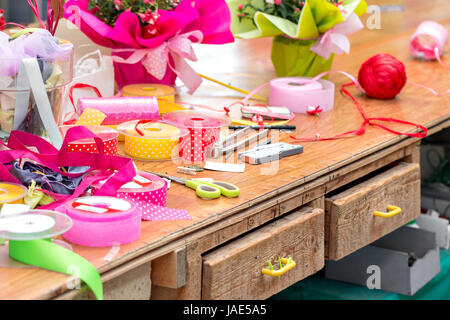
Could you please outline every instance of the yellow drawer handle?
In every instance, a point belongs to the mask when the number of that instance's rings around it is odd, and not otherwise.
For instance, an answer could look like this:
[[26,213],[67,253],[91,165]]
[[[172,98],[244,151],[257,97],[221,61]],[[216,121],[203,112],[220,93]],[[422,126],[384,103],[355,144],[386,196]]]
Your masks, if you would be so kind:
[[390,205],[387,207],[388,211],[389,212],[384,212],[376,211],[375,210],[374,215],[378,217],[389,218],[401,213],[402,211],[403,210],[399,207]]
[[[281,269],[275,270],[274,270],[272,265],[269,260],[269,265],[270,269],[266,268],[262,269],[262,274],[271,276],[275,276],[280,277],[281,275],[294,268],[296,265],[295,261],[292,260],[292,258],[287,258],[289,259],[283,258],[279,258],[280,268]],[[285,265],[283,267],[282,263],[283,264]]]

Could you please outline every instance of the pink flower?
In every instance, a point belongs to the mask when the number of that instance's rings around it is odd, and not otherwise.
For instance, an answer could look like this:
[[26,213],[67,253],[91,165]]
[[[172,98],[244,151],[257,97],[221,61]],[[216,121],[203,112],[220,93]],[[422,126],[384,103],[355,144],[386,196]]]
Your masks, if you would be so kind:
[[276,5],[280,5],[282,1],[283,0],[274,0],[274,2]]
[[122,4],[122,0],[114,0],[114,4],[117,6],[120,6]]
[[238,9],[242,11],[244,7],[243,3],[242,5],[241,3],[238,7]]

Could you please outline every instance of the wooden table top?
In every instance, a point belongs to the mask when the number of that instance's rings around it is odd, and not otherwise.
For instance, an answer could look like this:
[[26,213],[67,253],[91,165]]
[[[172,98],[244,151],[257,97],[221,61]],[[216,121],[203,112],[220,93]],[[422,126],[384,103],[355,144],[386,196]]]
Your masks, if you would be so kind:
[[[113,261],[108,262],[103,259],[111,248],[90,248],[73,245],[73,250],[88,260],[103,273],[144,254],[180,239],[193,232],[252,206],[277,194],[294,188],[327,173],[407,138],[395,135],[376,127],[369,127],[363,136],[333,141],[302,143],[304,150],[302,154],[259,166],[246,165],[245,173],[224,173],[208,171],[200,173],[196,177],[209,177],[238,185],[241,190],[241,197],[232,199],[224,198],[208,201],[198,198],[193,190],[173,183],[168,194],[167,207],[187,210],[193,220],[155,222],[143,221],[141,239],[122,246]],[[450,30],[450,2],[445,0],[415,1],[381,1],[381,4],[404,5],[404,11],[381,11],[381,29],[364,30],[350,36],[352,54],[335,56],[333,70],[343,70],[356,76],[362,62],[378,53],[389,53],[403,61],[406,67],[409,83],[416,83],[428,86],[441,93],[450,88],[450,74],[436,62],[424,62],[413,59],[408,51],[409,39],[420,22],[427,19],[437,21]],[[232,44],[217,46],[195,46],[200,61],[192,65],[198,72],[249,91],[276,77],[270,59],[271,39],[239,40]],[[361,103],[369,116],[398,118],[431,127],[450,120],[450,94],[443,97],[438,97],[426,91],[408,84],[395,99],[382,101],[365,97],[354,89],[350,89]],[[0,268],[0,299],[42,299],[51,298],[65,291],[68,276],[36,268]],[[363,119],[352,101],[336,90],[334,110],[322,114],[319,118],[298,114],[292,123],[297,125],[296,136],[310,137],[319,132],[323,138],[359,128]],[[239,93],[205,80],[193,97],[183,93],[180,100],[221,108],[242,97]],[[177,165],[171,162],[136,162],[138,168],[158,172],[167,172],[172,175],[184,176],[176,173]],[[348,81],[343,75],[334,74],[329,77],[337,86]],[[446,45],[442,60],[450,66],[450,46]],[[278,138],[282,141],[293,143],[288,133],[280,133]],[[398,124],[389,124],[392,129],[403,131],[412,129]],[[365,24],[369,15],[365,14],[361,20]],[[267,91],[262,91],[260,95],[267,96]],[[233,108],[232,115],[237,113]]]

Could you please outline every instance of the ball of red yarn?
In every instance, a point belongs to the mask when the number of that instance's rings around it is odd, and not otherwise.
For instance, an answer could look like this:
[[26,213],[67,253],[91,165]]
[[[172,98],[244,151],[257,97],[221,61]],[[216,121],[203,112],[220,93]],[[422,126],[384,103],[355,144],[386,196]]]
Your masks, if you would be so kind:
[[394,57],[388,54],[377,54],[363,63],[358,74],[358,80],[362,88],[364,89],[368,96],[379,99],[393,99],[402,89],[406,82],[407,78],[404,64]]

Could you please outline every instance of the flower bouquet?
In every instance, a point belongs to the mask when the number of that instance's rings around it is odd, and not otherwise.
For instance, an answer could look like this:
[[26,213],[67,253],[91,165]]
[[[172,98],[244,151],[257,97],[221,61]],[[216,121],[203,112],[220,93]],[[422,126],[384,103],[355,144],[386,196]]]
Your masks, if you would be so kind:
[[230,29],[231,18],[229,9],[225,0],[76,0],[68,0],[65,5],[65,18],[75,23],[91,40],[99,45],[112,48],[116,80],[119,88],[127,84],[140,83],[161,83],[169,85],[173,85],[178,76],[188,88],[190,93],[194,92],[201,82],[201,78],[189,65],[185,59],[196,61],[197,59],[192,47],[192,43],[222,44],[235,41]]
[[231,30],[237,38],[245,39],[267,37],[274,37],[272,49],[272,61],[276,72],[279,77],[292,76],[314,76],[331,69],[334,54],[349,53],[350,45],[347,35],[364,28],[359,17],[367,11],[367,3],[363,0],[227,0],[232,16]]

